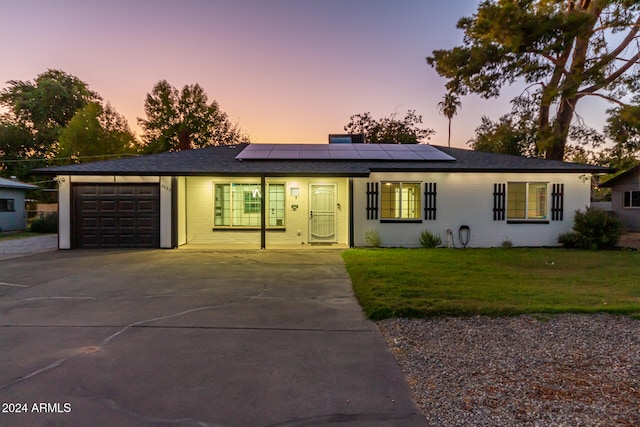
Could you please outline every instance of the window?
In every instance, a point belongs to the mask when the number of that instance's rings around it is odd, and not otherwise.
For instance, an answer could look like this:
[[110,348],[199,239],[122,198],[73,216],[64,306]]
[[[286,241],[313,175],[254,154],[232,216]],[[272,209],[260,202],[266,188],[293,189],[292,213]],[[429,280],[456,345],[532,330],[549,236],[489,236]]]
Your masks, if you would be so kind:
[[7,212],[11,212],[15,211],[15,200],[13,199],[0,199],[0,212],[4,211]]
[[[261,206],[263,198],[260,184],[256,183],[229,183],[225,184],[214,184],[214,227],[261,227]],[[284,227],[285,193],[284,184],[269,184],[267,192],[267,227]]]
[[421,199],[421,183],[390,182],[384,182],[381,187],[381,219],[420,219]]
[[534,183],[512,182],[507,184],[507,220],[547,220],[547,183]]
[[628,208],[640,208],[640,191],[625,191],[624,194],[623,203],[623,207]]

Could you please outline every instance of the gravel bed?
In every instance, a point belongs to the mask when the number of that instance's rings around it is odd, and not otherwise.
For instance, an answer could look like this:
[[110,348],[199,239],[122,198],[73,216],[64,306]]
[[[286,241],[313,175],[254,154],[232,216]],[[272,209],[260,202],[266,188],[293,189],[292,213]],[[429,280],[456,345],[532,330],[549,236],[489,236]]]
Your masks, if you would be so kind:
[[490,318],[486,317],[422,319],[390,319],[377,323],[404,373],[415,400],[431,426],[640,426],[640,322],[627,317],[599,314],[594,315],[523,316],[508,318]]

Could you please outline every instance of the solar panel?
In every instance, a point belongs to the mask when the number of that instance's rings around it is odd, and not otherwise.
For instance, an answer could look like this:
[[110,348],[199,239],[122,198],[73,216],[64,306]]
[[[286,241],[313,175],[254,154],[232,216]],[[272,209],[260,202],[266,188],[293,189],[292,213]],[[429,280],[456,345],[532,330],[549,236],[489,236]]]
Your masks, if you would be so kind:
[[250,144],[235,157],[239,160],[291,160],[295,159],[312,160],[365,160],[388,161],[392,160],[409,161],[451,161],[456,159],[430,145],[413,144],[289,144]]

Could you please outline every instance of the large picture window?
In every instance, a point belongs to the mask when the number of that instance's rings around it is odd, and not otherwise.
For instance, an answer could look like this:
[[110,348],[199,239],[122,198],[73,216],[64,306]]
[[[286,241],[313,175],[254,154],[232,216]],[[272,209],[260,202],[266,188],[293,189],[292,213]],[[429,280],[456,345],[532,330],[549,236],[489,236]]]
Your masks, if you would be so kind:
[[628,208],[640,208],[640,191],[625,191],[624,194],[623,203],[623,207]]
[[409,182],[384,182],[381,186],[381,219],[421,219],[421,184]]
[[7,212],[11,212],[15,211],[15,200],[13,199],[0,199],[0,212],[4,211]]
[[[214,185],[214,227],[244,227],[253,228],[261,226],[261,208],[264,197],[261,193],[261,187],[259,183],[226,183]],[[267,227],[284,227],[285,195],[284,184],[268,184],[266,197],[267,209]]]
[[507,220],[547,220],[547,183],[510,182],[507,186]]

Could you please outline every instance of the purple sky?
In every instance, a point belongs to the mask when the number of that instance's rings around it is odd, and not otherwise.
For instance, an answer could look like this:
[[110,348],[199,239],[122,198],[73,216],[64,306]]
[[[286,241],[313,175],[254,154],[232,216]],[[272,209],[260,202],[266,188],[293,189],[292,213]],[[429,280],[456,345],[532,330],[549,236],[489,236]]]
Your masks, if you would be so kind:
[[[429,142],[436,145],[447,145],[447,119],[438,113],[437,104],[445,93],[444,82],[424,59],[435,49],[446,49],[462,43],[462,32],[455,28],[457,20],[474,12],[480,0],[180,0],[113,0],[101,2],[61,0],[0,0],[0,55],[0,88],[9,80],[31,80],[49,68],[62,69],[86,82],[127,119],[133,130],[139,132],[136,117],[144,117],[144,98],[161,78],[178,88],[198,82],[212,99],[258,143],[325,143],[329,133],[340,133],[351,115],[368,111],[376,118],[397,112],[402,117],[409,108],[424,116],[424,126],[435,129],[436,133]],[[465,148],[483,114],[495,119],[511,110],[508,101],[522,89],[507,88],[500,99],[484,100],[474,96],[463,97],[462,108],[453,121],[452,145]]]

